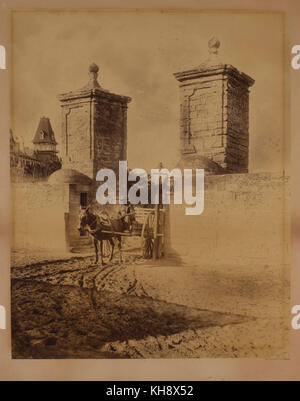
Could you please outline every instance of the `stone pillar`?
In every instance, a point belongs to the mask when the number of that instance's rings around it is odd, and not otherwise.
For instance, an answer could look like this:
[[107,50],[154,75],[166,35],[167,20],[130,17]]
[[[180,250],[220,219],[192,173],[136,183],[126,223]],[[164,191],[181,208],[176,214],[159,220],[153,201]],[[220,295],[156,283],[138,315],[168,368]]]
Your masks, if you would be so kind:
[[[180,123],[181,163],[187,166],[193,161],[193,167],[203,168],[203,158],[212,163],[212,170],[216,166],[215,172],[234,173],[243,173],[248,172],[249,132],[249,87],[255,82],[252,78],[236,69],[232,65],[224,64],[218,59],[218,50],[220,43],[215,37],[209,41],[209,56],[207,60],[194,69],[173,74],[180,83],[180,96],[181,100]],[[202,160],[197,167],[194,160]]]
[[104,168],[111,168],[118,174],[118,166],[119,160],[126,160],[127,156],[127,104],[132,100],[128,97],[114,94],[102,88],[99,84],[97,80],[99,68],[96,64],[92,64],[89,68],[89,73],[90,79],[87,85],[78,90],[62,94],[59,97],[62,109],[62,151],[63,167],[74,169],[86,175],[94,180],[99,169]]

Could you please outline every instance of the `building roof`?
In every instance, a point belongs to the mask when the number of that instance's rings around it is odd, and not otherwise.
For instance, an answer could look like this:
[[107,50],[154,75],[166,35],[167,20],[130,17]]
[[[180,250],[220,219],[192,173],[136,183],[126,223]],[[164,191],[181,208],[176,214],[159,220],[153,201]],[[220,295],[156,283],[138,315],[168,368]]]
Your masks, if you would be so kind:
[[34,137],[33,142],[35,144],[43,143],[56,145],[57,143],[55,139],[54,133],[51,126],[50,119],[46,117],[41,117],[39,124]]
[[48,181],[49,184],[60,184],[60,185],[68,183],[69,184],[76,184],[91,185],[93,182],[91,178],[80,172],[74,169],[66,168],[61,168],[50,175]]

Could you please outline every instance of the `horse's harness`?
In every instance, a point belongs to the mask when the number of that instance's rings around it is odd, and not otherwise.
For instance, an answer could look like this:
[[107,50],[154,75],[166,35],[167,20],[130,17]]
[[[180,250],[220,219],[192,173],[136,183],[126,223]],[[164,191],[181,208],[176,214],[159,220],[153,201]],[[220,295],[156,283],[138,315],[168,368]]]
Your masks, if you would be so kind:
[[[89,227],[88,231],[89,231],[90,234],[93,234],[99,231],[101,231],[102,230],[97,227],[99,222],[99,217],[98,215],[94,215],[94,219],[91,223],[87,223],[87,224]],[[116,218],[115,220],[121,220],[128,216],[133,215],[136,213],[134,212],[130,212],[132,213],[127,213],[124,215]],[[95,223],[96,224],[96,228],[94,229],[92,229],[92,227]],[[110,225],[111,223],[111,221],[109,215],[108,217],[110,221]]]
[[[90,234],[97,233],[95,232],[99,231],[97,227],[98,226],[97,222],[98,224],[98,216],[95,215],[94,217],[95,217],[93,221],[91,222],[93,223],[89,223],[87,224],[89,228],[88,230]],[[95,223],[96,224],[96,228],[94,229],[92,229],[92,227]]]

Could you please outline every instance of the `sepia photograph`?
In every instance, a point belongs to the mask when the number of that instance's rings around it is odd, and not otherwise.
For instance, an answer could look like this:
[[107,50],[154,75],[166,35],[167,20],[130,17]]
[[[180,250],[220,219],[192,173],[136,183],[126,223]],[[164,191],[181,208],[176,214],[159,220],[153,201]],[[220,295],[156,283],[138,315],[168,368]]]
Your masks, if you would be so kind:
[[131,359],[242,358],[289,359],[290,353],[290,136],[286,121],[285,18],[282,12],[212,11],[139,11],[80,10],[66,11],[18,10],[12,12],[11,49],[12,64],[11,79],[10,175],[11,185],[11,334],[13,359]]

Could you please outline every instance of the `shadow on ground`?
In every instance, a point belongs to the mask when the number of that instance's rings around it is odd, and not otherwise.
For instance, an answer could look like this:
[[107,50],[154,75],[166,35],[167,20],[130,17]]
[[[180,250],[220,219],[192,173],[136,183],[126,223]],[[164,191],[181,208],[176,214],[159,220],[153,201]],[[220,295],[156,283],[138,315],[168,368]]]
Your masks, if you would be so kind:
[[187,330],[193,330],[215,326],[224,326],[245,322],[248,318],[238,315],[208,311],[153,299],[149,297],[140,297],[72,286],[62,285],[53,285],[43,282],[14,279],[12,283],[12,332],[13,358],[120,358],[119,354],[100,351],[102,346],[108,343],[119,341],[138,340],[150,337],[167,336]]

